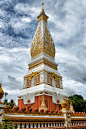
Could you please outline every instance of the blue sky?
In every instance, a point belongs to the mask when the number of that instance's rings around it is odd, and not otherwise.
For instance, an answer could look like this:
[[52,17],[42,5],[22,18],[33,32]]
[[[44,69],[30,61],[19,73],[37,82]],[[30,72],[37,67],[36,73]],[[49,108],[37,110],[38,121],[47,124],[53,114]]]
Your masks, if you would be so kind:
[[[56,52],[55,60],[58,65],[58,70],[63,77],[63,86],[68,95],[79,94],[81,94],[86,100],[86,0],[52,0],[43,0],[44,4],[45,13],[49,16],[48,23],[48,27],[53,38],[55,44]],[[23,77],[26,73],[28,69],[28,63],[30,63],[31,59],[30,52],[30,48],[32,41],[34,35],[38,24],[37,16],[40,14],[42,0],[0,0],[0,80],[2,81],[2,85],[5,92],[8,92],[7,100],[14,99],[17,103],[17,96],[22,89],[23,87]]]

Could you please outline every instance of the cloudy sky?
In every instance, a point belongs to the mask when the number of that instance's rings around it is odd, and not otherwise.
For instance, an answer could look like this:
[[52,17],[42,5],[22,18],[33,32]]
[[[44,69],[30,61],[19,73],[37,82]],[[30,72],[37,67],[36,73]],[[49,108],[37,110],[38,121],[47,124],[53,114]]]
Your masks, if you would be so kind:
[[[55,59],[56,63],[58,63],[58,69],[60,73],[63,77],[63,84],[64,88],[68,95],[79,94],[81,94],[86,100],[86,0],[43,0],[44,4],[44,8],[46,13],[49,17],[48,22],[48,27],[50,31],[54,41],[56,50],[56,54]],[[16,103],[17,101],[17,96],[22,89],[23,87],[23,77],[26,73],[28,69],[28,64],[31,61],[30,50],[31,43],[37,27],[38,23],[37,17],[40,13],[42,0],[0,0],[0,80],[2,81],[2,85],[5,92],[8,92],[7,100],[14,99]]]

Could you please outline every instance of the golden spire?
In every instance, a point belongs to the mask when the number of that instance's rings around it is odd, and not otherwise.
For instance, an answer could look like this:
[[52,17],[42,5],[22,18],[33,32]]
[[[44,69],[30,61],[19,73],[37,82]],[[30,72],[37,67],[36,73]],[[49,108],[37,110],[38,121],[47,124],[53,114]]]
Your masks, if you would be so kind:
[[42,9],[40,15],[36,18],[38,18],[38,22],[40,22],[42,19],[47,22],[47,20],[49,17],[45,14],[44,7],[43,8],[44,3],[42,1]]
[[55,45],[52,38],[47,26],[47,22],[48,16],[45,14],[43,5],[45,4],[42,2],[42,9],[40,15],[36,18],[38,18],[38,27],[32,42],[31,47],[31,56],[32,58],[36,56],[41,53],[45,53],[54,58],[55,56]]
[[43,5],[45,4],[42,2],[42,8],[41,13],[44,13],[45,14]]

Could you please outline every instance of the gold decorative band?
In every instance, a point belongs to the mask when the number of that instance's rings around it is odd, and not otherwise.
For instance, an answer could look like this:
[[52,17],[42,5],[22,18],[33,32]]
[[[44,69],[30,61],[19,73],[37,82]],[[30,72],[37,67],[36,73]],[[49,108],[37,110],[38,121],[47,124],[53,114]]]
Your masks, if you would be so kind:
[[37,72],[31,72],[33,73],[28,76],[30,81],[31,80],[33,75],[35,80],[37,77]]
[[57,70],[57,65],[50,62],[44,59],[43,59],[39,61],[30,65],[29,66],[29,70],[33,69],[43,64],[47,65],[45,66],[49,66],[49,67],[54,69]]

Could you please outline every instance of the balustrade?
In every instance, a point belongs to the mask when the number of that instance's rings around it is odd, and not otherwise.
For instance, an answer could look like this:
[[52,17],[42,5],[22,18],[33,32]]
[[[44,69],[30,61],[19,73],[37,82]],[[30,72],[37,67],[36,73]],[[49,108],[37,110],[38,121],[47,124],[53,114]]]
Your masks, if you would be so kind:
[[[46,122],[43,122],[43,123],[34,123],[34,122],[32,123],[25,122],[25,123],[22,122],[22,123],[16,123],[16,124],[15,123],[11,123],[11,125],[13,125],[13,129],[23,129],[26,128],[26,129],[29,129],[29,128],[40,128],[43,127],[43,128],[47,128],[47,127],[49,128],[50,126],[51,128],[55,128],[56,127],[56,128],[64,127],[64,122],[56,122],[56,123],[55,122],[47,123]],[[73,122],[71,123],[71,129],[73,128],[76,128],[76,127],[81,129],[85,129],[84,127],[86,127],[86,122]],[[83,127],[83,128],[82,128]]]

